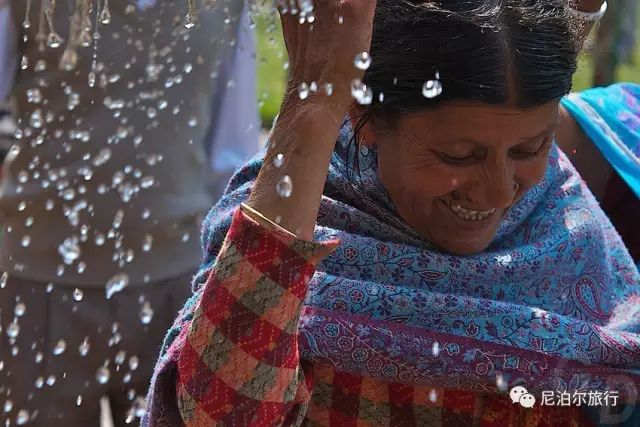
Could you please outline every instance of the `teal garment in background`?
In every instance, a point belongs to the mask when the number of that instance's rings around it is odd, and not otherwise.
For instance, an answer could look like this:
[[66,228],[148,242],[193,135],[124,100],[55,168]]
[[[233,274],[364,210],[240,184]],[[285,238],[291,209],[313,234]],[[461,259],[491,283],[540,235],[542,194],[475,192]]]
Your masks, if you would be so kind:
[[601,152],[605,158],[636,195],[640,199],[640,85],[631,83],[619,83],[607,87],[595,88],[578,93],[573,93],[563,99],[562,104],[572,115],[576,121]]

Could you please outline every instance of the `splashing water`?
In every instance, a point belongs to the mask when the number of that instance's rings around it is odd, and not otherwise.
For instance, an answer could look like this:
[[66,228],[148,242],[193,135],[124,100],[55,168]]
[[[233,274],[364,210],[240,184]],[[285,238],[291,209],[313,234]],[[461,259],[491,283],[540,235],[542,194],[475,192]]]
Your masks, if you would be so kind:
[[310,88],[308,84],[304,82],[303,82],[299,85],[298,90],[299,99],[304,100],[308,98],[310,93]]
[[435,341],[432,346],[432,354],[434,357],[438,357],[440,353],[440,346],[438,342],[436,341]]
[[26,310],[26,305],[22,302],[17,302],[14,309],[14,313],[16,317],[21,317],[25,314]]
[[96,379],[99,384],[105,384],[109,381],[111,373],[109,369],[107,367],[103,366],[96,371]]
[[142,323],[146,325],[150,323],[153,317],[154,313],[154,312],[149,301],[145,301],[139,313],[139,317]]
[[286,175],[281,178],[277,184],[276,189],[279,196],[283,198],[288,198],[292,195],[293,185],[291,178],[287,175]]
[[138,368],[139,364],[139,360],[137,356],[131,356],[129,360],[129,369],[132,371],[136,370]]
[[435,98],[441,94],[443,90],[443,86],[440,80],[440,76],[439,72],[436,72],[435,79],[426,81],[422,88],[422,93],[425,98],[431,99]]
[[53,354],[57,356],[58,355],[63,354],[66,349],[66,343],[64,339],[60,339],[56,344],[56,345],[53,350]]
[[16,424],[19,425],[26,425],[29,420],[29,413],[26,409],[21,409],[18,413],[16,417]]
[[284,161],[284,155],[280,153],[276,155],[273,161],[273,165],[277,168],[279,168],[283,165]]
[[125,273],[118,273],[108,280],[105,290],[107,299],[111,299],[113,295],[121,291],[128,286],[129,282],[129,276]]
[[196,1],[194,0],[187,0],[188,2],[188,11],[186,17],[185,15],[184,25],[187,30],[191,29],[195,26],[197,22],[196,5]]
[[372,61],[371,58],[370,54],[367,52],[362,52],[357,54],[354,60],[354,64],[357,69],[362,70],[367,70],[370,66]]
[[82,343],[79,345],[78,350],[79,354],[83,357],[87,355],[90,349],[89,338],[87,337],[85,337]]
[[372,89],[365,84],[359,79],[354,79],[351,84],[351,94],[354,99],[361,105],[368,105],[372,103],[373,98],[373,94]]
[[66,265],[70,265],[80,257],[81,252],[80,247],[78,244],[78,240],[75,236],[64,240],[58,247],[58,252],[63,257],[63,261]]

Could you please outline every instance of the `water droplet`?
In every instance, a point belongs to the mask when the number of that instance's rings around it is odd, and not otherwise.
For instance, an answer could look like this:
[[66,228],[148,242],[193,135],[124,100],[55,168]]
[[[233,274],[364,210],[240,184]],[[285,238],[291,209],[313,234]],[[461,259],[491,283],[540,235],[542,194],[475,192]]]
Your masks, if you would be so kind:
[[351,84],[351,94],[358,103],[362,105],[368,105],[372,103],[373,97],[373,93],[371,89],[359,79],[354,79]]
[[357,69],[362,70],[366,70],[370,67],[371,63],[371,57],[369,53],[367,52],[362,52],[357,54],[354,60],[354,64]]
[[46,384],[49,386],[53,386],[55,384],[56,380],[56,379],[55,375],[49,375],[46,380]]
[[94,71],[90,71],[88,75],[88,84],[91,88],[95,87],[96,78],[96,74]]
[[422,93],[425,98],[431,99],[435,98],[441,94],[443,90],[442,84],[440,80],[429,80],[423,84]]
[[324,89],[327,96],[332,96],[334,88],[333,84],[331,83],[327,83],[324,85]]
[[100,14],[99,20],[103,25],[107,25],[110,24],[112,18],[111,13],[108,7],[108,2],[105,2],[105,5],[103,9]]
[[35,358],[35,362],[39,364],[40,363],[42,362],[44,356],[42,352],[37,352]]
[[89,338],[87,337],[85,337],[82,343],[79,345],[78,350],[80,355],[84,357],[85,356],[87,355],[90,349]]
[[53,350],[53,354],[55,355],[59,355],[63,353],[66,349],[66,344],[65,340],[61,339],[56,343],[56,344]]
[[47,64],[45,60],[42,59],[37,61],[34,68],[36,72],[41,72],[46,70],[47,68]]
[[185,28],[190,29],[194,27],[197,22],[197,18],[195,14],[190,11],[185,17],[184,24]]
[[28,89],[26,92],[27,101],[30,103],[38,104],[42,102],[42,94],[39,88],[32,88],[32,89]]
[[75,190],[72,188],[66,188],[62,193],[62,195],[63,199],[69,201],[74,199],[75,197]]
[[137,356],[131,356],[129,360],[129,368],[131,371],[135,371],[139,365],[139,360]]
[[102,246],[105,242],[105,236],[102,234],[97,234],[95,237],[95,244],[98,246]]
[[93,165],[97,167],[104,165],[111,157],[111,150],[108,148],[102,148],[98,153],[93,159]]
[[26,311],[26,305],[22,302],[17,302],[15,306],[14,311],[15,316],[20,317],[24,315]]
[[435,389],[431,389],[430,393],[429,394],[429,399],[432,403],[436,403],[438,398],[437,392]]
[[379,94],[379,101],[381,104],[384,100],[384,94],[385,93],[381,92]]
[[189,119],[188,124],[189,127],[196,127],[198,125],[198,121],[197,118],[193,117]]
[[78,244],[78,239],[75,237],[64,239],[64,241],[58,246],[58,252],[62,257],[65,264],[70,265],[80,257],[81,251],[80,247]]
[[193,67],[192,64],[188,63],[184,65],[184,69],[183,67],[185,73],[188,74],[192,71]]
[[284,161],[284,155],[280,153],[276,155],[273,161],[273,163],[276,168],[280,168],[283,165]]
[[0,288],[5,288],[9,276],[7,271],[6,273],[6,271],[2,273],[2,276],[0,276]]
[[40,109],[36,109],[31,113],[30,118],[30,122],[31,126],[37,129],[41,128],[43,123],[43,117],[42,112]]
[[503,392],[507,390],[508,386],[508,385],[502,374],[503,373],[500,373],[496,374],[496,385],[499,391]]
[[7,400],[6,400],[3,406],[3,409],[5,413],[6,413],[10,412],[13,408],[13,402],[9,399]]
[[124,350],[120,350],[116,355],[114,358],[115,363],[118,365],[122,365],[124,362],[126,357],[126,353]]
[[96,380],[97,380],[99,384],[105,384],[109,381],[110,375],[110,371],[107,367],[103,366],[97,370],[96,375]]
[[25,425],[29,420],[29,414],[27,410],[23,409],[21,409],[18,413],[16,417],[16,424],[19,425]]
[[78,302],[80,302],[83,298],[83,291],[78,288],[75,288],[73,292],[73,299]]
[[299,99],[304,100],[308,98],[310,91],[309,86],[307,83],[303,82],[299,85],[298,91]]
[[435,341],[432,346],[432,355],[435,357],[439,356],[440,352],[440,346],[438,342],[436,341]]
[[109,299],[116,293],[121,291],[128,285],[129,281],[129,276],[125,273],[118,273],[108,280],[105,290],[106,294],[106,298]]
[[22,70],[26,70],[28,67],[28,60],[27,56],[22,55],[20,67]]
[[64,41],[64,39],[58,34],[57,33],[52,31],[53,32],[50,32],[48,37],[47,40],[47,46],[50,48],[58,48]]
[[149,301],[145,301],[139,313],[139,317],[142,323],[145,324],[149,324],[153,318],[154,312]]
[[293,186],[291,178],[287,175],[286,175],[281,178],[277,184],[276,188],[277,192],[280,197],[287,198],[291,196],[292,192],[292,186]]
[[125,9],[125,14],[129,15],[132,14],[136,12],[136,7],[132,4],[128,4],[126,8]]
[[31,237],[29,235],[25,235],[22,237],[21,244],[23,247],[27,247],[29,246],[31,241]]
[[142,248],[144,252],[148,252],[151,248],[153,243],[153,236],[149,234],[146,234],[144,238]]
[[78,395],[76,401],[76,405],[79,406],[82,404],[82,400],[83,400],[81,395]]
[[63,53],[60,62],[59,66],[62,70],[69,71],[73,70],[77,65],[78,61],[78,57],[76,49],[71,48],[66,48]]
[[155,181],[155,178],[152,176],[144,176],[140,181],[140,187],[144,189],[150,188],[150,187],[154,185]]

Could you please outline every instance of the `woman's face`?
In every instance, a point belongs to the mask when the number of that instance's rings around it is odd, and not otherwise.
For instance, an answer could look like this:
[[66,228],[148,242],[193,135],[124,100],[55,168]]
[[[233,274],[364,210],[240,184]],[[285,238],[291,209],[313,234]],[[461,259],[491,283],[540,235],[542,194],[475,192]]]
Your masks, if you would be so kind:
[[392,128],[383,131],[367,126],[364,135],[365,144],[373,142],[378,147],[380,179],[402,218],[431,242],[447,252],[459,255],[475,254],[485,250],[494,237],[501,219],[509,209],[526,191],[540,182],[545,173],[549,152],[558,118],[558,101],[553,101],[538,107],[523,109],[469,102],[450,102],[436,109],[407,114],[398,119]]

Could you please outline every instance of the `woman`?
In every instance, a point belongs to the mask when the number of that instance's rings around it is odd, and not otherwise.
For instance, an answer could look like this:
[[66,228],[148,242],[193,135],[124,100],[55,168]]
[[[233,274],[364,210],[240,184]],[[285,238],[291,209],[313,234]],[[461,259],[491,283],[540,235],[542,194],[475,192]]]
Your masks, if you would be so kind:
[[[335,0],[317,6],[313,24],[298,24],[298,16],[283,13],[283,29],[293,71],[289,88],[264,158],[247,164],[232,180],[222,201],[211,211],[203,232],[208,261],[194,283],[196,291],[168,334],[150,392],[146,425],[538,425],[585,425],[629,418],[629,410],[601,417],[597,407],[558,407],[542,400],[544,391],[569,390],[609,391],[620,399],[612,412],[638,396],[640,352],[637,286],[640,276],[619,237],[565,156],[553,144],[560,98],[569,92],[578,44],[572,39],[562,0],[418,2]],[[371,50],[372,65],[363,73],[368,57],[358,55],[358,67],[352,66],[357,53]],[[322,91],[307,93],[308,82],[317,82]],[[361,79],[376,92],[371,94],[354,79]],[[365,105],[352,105],[350,85],[354,96]]]

